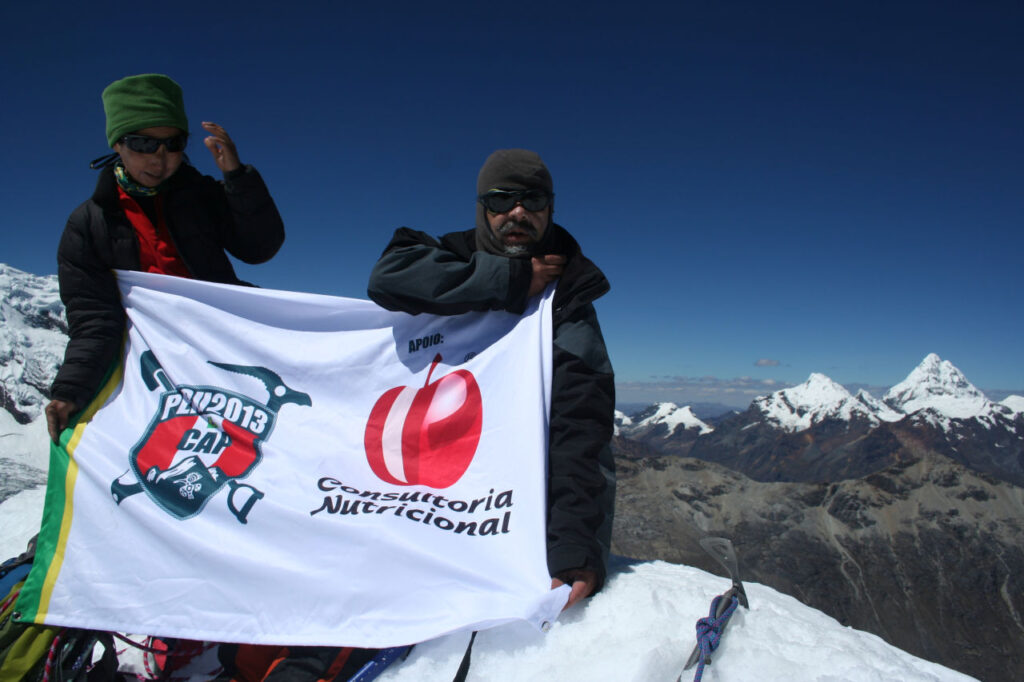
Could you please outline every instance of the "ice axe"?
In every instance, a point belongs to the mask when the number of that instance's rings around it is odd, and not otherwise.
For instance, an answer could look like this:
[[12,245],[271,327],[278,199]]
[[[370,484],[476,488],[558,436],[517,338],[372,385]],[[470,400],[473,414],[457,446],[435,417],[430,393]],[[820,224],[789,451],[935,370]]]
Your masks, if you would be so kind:
[[721,537],[705,537],[700,540],[700,545],[725,568],[732,581],[732,589],[739,600],[740,605],[745,608],[749,608],[747,597],[742,583],[739,578],[738,561],[732,544],[729,539]]
[[308,394],[294,390],[285,385],[280,376],[267,368],[256,366],[246,366],[208,361],[211,365],[236,373],[252,376],[260,380],[265,386],[269,394],[267,407],[276,414],[280,407],[285,404],[294,404],[306,406],[311,406],[312,402]]
[[[699,680],[705,666],[711,663],[710,652],[717,646],[725,627],[737,604],[745,608],[749,608],[748,602],[744,587],[739,577],[738,563],[732,543],[729,539],[721,537],[705,537],[700,540],[701,547],[725,568],[732,582],[732,586],[728,591],[714,599],[708,618],[699,620],[697,625],[698,641],[683,669],[684,672],[700,662],[695,679]],[[682,672],[676,681],[681,682]]]

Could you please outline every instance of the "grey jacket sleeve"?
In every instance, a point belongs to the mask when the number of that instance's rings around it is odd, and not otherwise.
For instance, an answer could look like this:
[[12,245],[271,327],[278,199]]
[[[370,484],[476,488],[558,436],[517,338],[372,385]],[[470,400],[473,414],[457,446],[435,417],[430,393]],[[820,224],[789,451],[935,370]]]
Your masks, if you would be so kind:
[[399,228],[372,271],[368,286],[368,296],[383,308],[416,314],[423,312],[442,315],[454,315],[472,311],[503,310],[521,314],[525,309],[532,270],[529,261],[502,257],[478,251],[464,256],[445,248],[437,241],[423,232]]

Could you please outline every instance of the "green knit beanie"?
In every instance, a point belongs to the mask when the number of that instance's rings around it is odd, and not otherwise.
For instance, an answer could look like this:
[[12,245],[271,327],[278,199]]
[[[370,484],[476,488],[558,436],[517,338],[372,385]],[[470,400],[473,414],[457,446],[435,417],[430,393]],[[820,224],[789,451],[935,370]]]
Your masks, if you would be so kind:
[[106,135],[111,148],[124,135],[146,128],[160,126],[169,126],[178,128],[187,134],[188,126],[181,87],[169,77],[159,74],[141,74],[120,79],[107,86],[101,95],[106,115]]

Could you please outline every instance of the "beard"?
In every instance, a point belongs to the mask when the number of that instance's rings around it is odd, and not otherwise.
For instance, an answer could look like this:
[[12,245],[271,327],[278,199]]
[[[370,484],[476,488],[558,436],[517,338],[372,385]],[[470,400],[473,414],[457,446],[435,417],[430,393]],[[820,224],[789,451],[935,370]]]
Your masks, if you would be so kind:
[[[502,252],[506,255],[512,257],[518,257],[531,255],[534,247],[539,239],[538,231],[527,221],[522,221],[508,220],[499,226],[495,230],[497,234]],[[525,233],[531,240],[524,244],[508,244],[504,241],[504,237],[514,231]]]

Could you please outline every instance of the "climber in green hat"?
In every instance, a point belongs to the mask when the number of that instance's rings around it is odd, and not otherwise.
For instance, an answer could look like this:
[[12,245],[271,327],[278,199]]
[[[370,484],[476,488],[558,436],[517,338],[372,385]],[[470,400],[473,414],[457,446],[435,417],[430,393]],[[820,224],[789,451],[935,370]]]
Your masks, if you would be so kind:
[[45,409],[50,437],[56,442],[74,414],[91,401],[120,348],[125,318],[113,269],[136,270],[231,284],[246,284],[238,279],[225,251],[246,263],[263,263],[275,255],[284,240],[284,225],[272,198],[258,171],[240,162],[236,145],[221,125],[203,121],[204,143],[224,177],[222,181],[200,174],[184,155],[190,131],[181,87],[165,74],[141,74],[119,79],[106,87],[101,95],[106,117],[106,139],[113,152],[90,164],[101,171],[94,194],[71,213],[58,248],[58,277],[69,326],[69,339],[63,363],[51,387],[52,400]]

